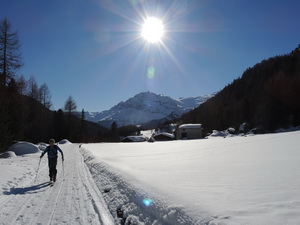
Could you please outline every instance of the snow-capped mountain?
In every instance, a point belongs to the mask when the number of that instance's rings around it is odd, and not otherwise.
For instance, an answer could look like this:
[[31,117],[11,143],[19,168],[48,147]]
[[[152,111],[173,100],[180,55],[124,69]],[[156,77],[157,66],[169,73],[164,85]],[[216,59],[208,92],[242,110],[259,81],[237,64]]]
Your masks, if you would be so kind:
[[215,95],[215,93],[213,94],[207,95],[195,97],[191,97],[185,98],[182,97],[178,99],[176,99],[182,103],[182,107],[186,110],[184,111],[189,111],[197,107],[201,104],[205,102],[207,100]]
[[208,95],[199,97],[181,98],[175,100],[170,97],[162,95],[158,95],[154,93],[150,92],[143,92],[138,94],[124,102],[123,101],[113,107],[109,110],[94,113],[86,112],[86,119],[90,121],[96,122],[105,127],[110,128],[112,123],[115,121],[119,127],[129,125],[140,125],[148,122],[154,120],[158,120],[166,117],[170,115],[170,114],[179,116],[189,111],[198,106],[202,103],[214,95]]

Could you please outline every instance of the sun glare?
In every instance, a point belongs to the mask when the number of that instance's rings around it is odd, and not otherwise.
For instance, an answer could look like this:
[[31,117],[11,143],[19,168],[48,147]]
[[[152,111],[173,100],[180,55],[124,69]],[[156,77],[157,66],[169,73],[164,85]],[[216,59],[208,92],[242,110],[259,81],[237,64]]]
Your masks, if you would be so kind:
[[142,28],[142,32],[141,34],[143,38],[147,41],[151,43],[155,43],[160,42],[162,38],[164,35],[164,26],[161,20],[155,17],[151,17],[146,19]]

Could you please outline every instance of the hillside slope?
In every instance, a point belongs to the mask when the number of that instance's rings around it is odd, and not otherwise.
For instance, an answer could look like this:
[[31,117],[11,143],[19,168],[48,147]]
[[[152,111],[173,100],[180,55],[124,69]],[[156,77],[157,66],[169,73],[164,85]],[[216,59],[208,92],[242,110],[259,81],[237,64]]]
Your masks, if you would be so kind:
[[262,132],[271,132],[278,128],[283,127],[296,126],[300,124],[300,46],[289,54],[273,57],[267,60],[264,60],[253,67],[246,70],[241,77],[235,80],[212,98],[202,104],[197,108],[182,116],[181,120],[186,123],[190,122],[201,123],[204,125],[205,132],[210,132],[214,129],[226,129],[231,126],[238,129],[240,124],[247,121],[251,127],[259,127]]
[[35,143],[43,141],[46,142],[51,138],[59,140],[66,138],[74,142],[87,141],[102,141],[107,130],[95,123],[88,121],[84,121],[78,116],[74,114],[70,115],[60,109],[56,111],[53,111],[47,108],[39,102],[31,97],[18,93],[17,87],[11,86],[7,86],[9,87],[0,89],[0,153],[6,150],[11,144],[13,142],[17,140],[29,141]]

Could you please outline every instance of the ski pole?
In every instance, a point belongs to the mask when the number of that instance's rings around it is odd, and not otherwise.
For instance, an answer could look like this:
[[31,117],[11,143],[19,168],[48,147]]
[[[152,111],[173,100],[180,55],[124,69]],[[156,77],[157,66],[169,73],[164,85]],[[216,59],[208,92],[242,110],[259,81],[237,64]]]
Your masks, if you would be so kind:
[[64,162],[63,164],[64,160],[62,158],[62,163],[63,175],[63,179],[64,177]]
[[36,182],[39,168],[41,160],[41,159],[40,157],[39,162],[36,173],[35,181],[33,182]]

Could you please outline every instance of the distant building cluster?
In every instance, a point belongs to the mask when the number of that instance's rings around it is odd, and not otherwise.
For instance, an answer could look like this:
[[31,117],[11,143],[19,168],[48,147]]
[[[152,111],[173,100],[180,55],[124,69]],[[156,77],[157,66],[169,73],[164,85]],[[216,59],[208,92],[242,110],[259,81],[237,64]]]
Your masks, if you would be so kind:
[[128,136],[122,139],[122,142],[143,142],[147,141],[151,142],[160,141],[184,140],[191,139],[198,139],[203,138],[202,129],[202,125],[200,124],[183,124],[179,126],[174,128],[171,133],[165,132],[161,132],[159,131],[155,133],[154,131],[151,135],[151,136],[136,135]]

